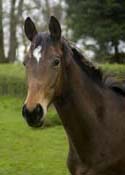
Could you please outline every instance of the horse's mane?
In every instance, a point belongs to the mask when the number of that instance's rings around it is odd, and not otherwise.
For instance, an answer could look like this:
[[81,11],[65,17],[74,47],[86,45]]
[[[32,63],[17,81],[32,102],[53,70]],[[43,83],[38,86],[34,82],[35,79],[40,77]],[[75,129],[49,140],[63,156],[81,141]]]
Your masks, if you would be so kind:
[[74,45],[70,44],[71,50],[72,48],[73,56],[73,57],[75,61],[88,76],[100,86],[104,87],[109,88],[115,92],[120,95],[125,96],[125,82],[120,82],[118,81],[114,78],[108,75],[109,76],[105,76],[101,69],[97,67],[91,62],[86,59],[85,58],[83,55]]
[[96,66],[86,59],[85,58],[76,48],[72,47],[73,57],[75,61],[81,68],[84,72],[86,72],[89,77],[93,80],[100,85],[101,85],[103,81],[102,82],[103,77],[103,73],[102,73],[101,69],[97,68]]

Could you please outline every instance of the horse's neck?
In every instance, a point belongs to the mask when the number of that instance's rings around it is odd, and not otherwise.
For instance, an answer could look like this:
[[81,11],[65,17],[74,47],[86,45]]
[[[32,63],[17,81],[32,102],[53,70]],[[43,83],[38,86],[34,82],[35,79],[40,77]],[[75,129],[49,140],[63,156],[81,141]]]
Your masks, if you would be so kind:
[[[79,67],[79,66],[74,63],[73,63],[68,70],[67,77],[67,81],[65,85],[66,87],[64,88],[66,93],[63,94],[63,97],[61,97],[55,102],[55,106],[63,123],[64,127],[66,130],[78,152],[78,154],[81,155],[81,160],[82,159],[89,159],[89,154],[91,153],[92,143],[93,126],[96,126],[97,122],[96,117],[96,109],[98,106],[98,102],[100,102],[101,95],[100,95],[99,91],[98,86],[91,81],[86,74],[84,76]],[[82,156],[83,154],[84,156],[83,158]]]

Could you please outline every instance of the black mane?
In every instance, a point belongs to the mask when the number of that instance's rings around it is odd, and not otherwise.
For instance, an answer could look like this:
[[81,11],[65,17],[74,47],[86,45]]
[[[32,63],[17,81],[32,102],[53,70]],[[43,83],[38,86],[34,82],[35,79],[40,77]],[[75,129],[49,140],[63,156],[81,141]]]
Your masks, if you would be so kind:
[[76,62],[81,68],[84,72],[86,72],[89,77],[93,80],[100,85],[102,84],[103,75],[102,71],[98,68],[95,67],[91,62],[87,61],[84,57],[76,48],[72,48],[73,56],[73,57]]
[[125,81],[124,83],[120,82],[119,82],[115,79],[113,79],[113,78],[109,76],[105,77],[104,74],[100,68],[95,67],[92,63],[85,59],[85,58],[79,50],[74,47],[71,46],[72,51],[73,53],[73,57],[76,63],[80,66],[83,71],[87,73],[88,76],[100,86],[106,87],[109,88],[115,92],[120,95],[125,96]]

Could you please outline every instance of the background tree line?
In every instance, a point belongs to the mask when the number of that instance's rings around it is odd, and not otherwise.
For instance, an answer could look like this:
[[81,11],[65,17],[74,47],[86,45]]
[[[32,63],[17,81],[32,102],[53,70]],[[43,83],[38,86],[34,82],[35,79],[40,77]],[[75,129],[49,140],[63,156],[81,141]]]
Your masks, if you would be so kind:
[[[54,14],[61,21],[62,21],[63,15],[63,10],[62,1],[60,0],[57,3],[53,0],[45,0],[47,1],[41,0],[31,0],[33,1],[27,0],[8,0],[10,1],[4,0],[0,0],[0,63],[5,63],[7,62],[12,63],[21,58],[18,57],[22,57],[26,51],[27,45],[28,44],[26,39],[24,35],[23,27],[24,23],[24,19],[28,16],[31,16],[35,22],[39,30],[42,31],[46,30],[47,22],[48,21],[51,14]],[[25,52],[24,53],[20,53],[23,52]]]
[[[125,52],[125,0],[92,0],[79,0],[79,2],[75,0],[57,0],[59,1],[51,0],[24,0],[4,0],[0,0],[0,63],[9,62],[15,62],[19,57],[23,56],[26,51],[27,45],[27,41],[24,35],[23,28],[23,23],[26,16],[31,16],[36,23],[37,27],[41,31],[47,30],[47,22],[52,14],[58,18],[62,24],[64,35],[77,43],[79,39],[86,50],[89,49],[94,51],[96,59],[97,57],[100,62],[104,57],[110,60],[106,60],[120,63],[125,62],[125,56],[123,52]],[[93,43],[87,44],[87,40],[94,41]]]
[[[68,7],[67,12],[68,18],[67,22],[69,26],[69,27],[73,28],[73,36],[76,41],[79,38],[87,39],[85,38],[89,37],[95,39],[98,45],[97,56],[101,59],[102,56],[111,55],[111,59],[113,59],[112,61],[120,63],[120,62],[124,62],[125,56],[121,53],[125,48],[120,48],[120,44],[125,41],[125,1],[123,0],[92,0],[94,1],[88,0],[80,0],[79,2],[75,0],[67,0]],[[124,43],[122,47],[125,47]]]

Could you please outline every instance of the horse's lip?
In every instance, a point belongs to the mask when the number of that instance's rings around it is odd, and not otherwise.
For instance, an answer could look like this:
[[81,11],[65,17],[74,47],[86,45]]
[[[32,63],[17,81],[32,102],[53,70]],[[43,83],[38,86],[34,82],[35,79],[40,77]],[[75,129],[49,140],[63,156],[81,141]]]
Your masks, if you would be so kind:
[[43,126],[44,122],[44,120],[40,121],[36,123],[32,123],[27,121],[28,125],[31,127],[35,128],[39,128]]

